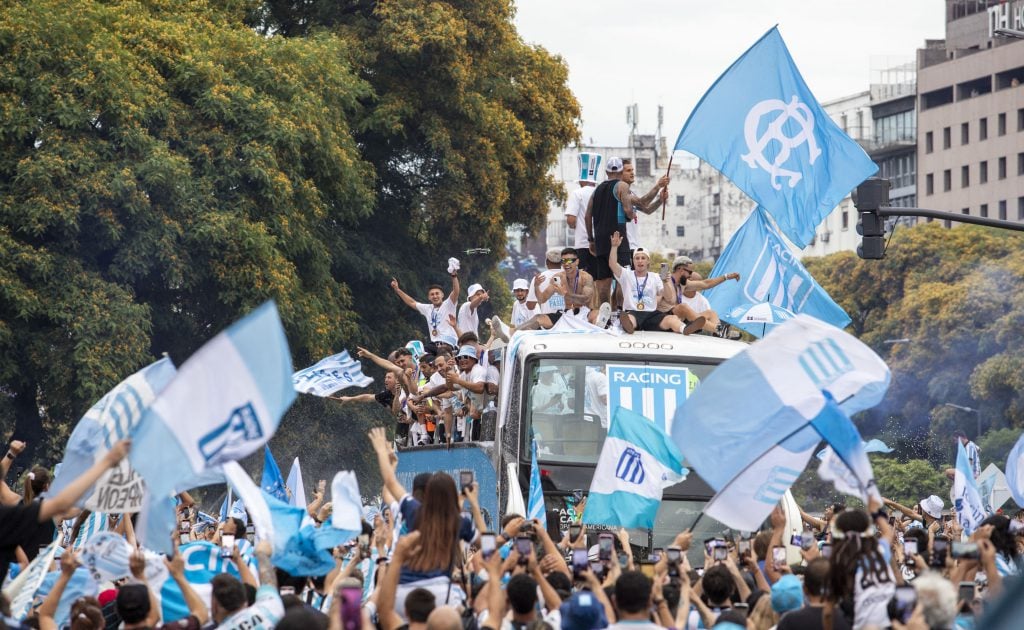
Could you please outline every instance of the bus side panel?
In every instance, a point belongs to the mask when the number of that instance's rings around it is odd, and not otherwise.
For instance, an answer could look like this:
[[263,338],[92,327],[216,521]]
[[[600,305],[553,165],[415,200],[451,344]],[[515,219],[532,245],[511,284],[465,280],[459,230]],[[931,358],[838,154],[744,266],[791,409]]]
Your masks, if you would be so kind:
[[499,521],[497,486],[497,475],[488,454],[480,447],[464,447],[462,448],[414,450],[401,451],[396,472],[399,482],[407,489],[411,489],[415,475],[424,472],[444,472],[451,476],[458,485],[461,470],[472,470],[476,482],[479,486],[480,507],[485,521],[492,531],[497,525]]

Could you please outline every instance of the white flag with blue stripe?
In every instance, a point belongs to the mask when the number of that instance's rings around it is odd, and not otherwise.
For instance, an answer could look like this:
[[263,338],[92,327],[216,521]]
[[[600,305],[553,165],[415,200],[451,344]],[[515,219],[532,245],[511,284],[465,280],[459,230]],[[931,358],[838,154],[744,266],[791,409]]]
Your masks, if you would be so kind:
[[367,387],[373,383],[373,379],[363,374],[361,370],[361,364],[352,358],[346,350],[342,352],[325,358],[314,365],[294,373],[292,379],[295,390],[299,392],[324,397],[349,387]]
[[686,462],[718,493],[704,512],[731,527],[749,531],[757,529],[788,488],[796,481],[821,439],[821,434],[810,424],[829,407],[828,395],[838,403],[837,409],[847,416],[879,403],[891,381],[888,367],[872,350],[851,335],[803,313],[777,327],[776,331],[716,368],[679,408],[672,426],[672,438],[686,458]]
[[[149,409],[136,429],[130,457],[132,465],[143,477],[156,502],[172,495],[180,482],[210,469],[242,458],[264,445],[276,430],[281,418],[296,396],[291,383],[291,358],[277,309],[273,302],[267,302],[209,341],[184,363],[176,376]],[[162,551],[166,546],[162,540],[143,540],[144,545]]]
[[664,489],[682,481],[688,472],[682,465],[683,456],[660,426],[635,411],[619,406],[615,411],[596,468],[582,519],[583,523],[633,528],[653,528]]
[[[842,329],[851,321],[847,314],[816,281],[793,253],[772,224],[763,208],[757,207],[729,241],[708,277],[721,276],[734,271],[740,274],[739,282],[726,282],[702,292],[723,320],[735,325],[741,325],[741,321],[728,315],[735,307],[748,304],[768,303],[795,313],[805,313]],[[748,332],[761,333],[761,325],[743,326]]]
[[531,471],[530,478],[529,499],[527,511],[527,519],[540,519],[542,529],[546,529],[547,525],[545,504],[541,480],[540,469],[537,462],[537,449],[536,438],[531,441]]
[[[94,404],[79,421],[69,439],[64,458],[48,491],[48,496],[54,496],[105,456],[114,443],[129,436],[138,425],[144,413],[175,375],[175,367],[169,358],[164,357],[133,374],[121,382]],[[141,477],[137,475],[126,458],[102,475],[94,486],[78,501],[78,506],[93,512],[118,513],[139,511],[142,506],[145,486]]]
[[1022,434],[1007,457],[1005,468],[1006,485],[1012,497],[1019,507],[1024,508],[1024,434]]
[[953,491],[954,508],[959,523],[966,534],[971,535],[986,517],[985,503],[982,498],[976,483],[974,472],[967,453],[962,443],[958,438],[957,443],[957,457],[954,476]]
[[724,72],[702,98],[684,125],[674,148],[692,152],[711,164],[774,216],[781,230],[802,249],[813,239],[816,227],[853,188],[877,171],[877,167],[861,147],[840,129],[821,107],[803,80],[777,29],[773,27]]

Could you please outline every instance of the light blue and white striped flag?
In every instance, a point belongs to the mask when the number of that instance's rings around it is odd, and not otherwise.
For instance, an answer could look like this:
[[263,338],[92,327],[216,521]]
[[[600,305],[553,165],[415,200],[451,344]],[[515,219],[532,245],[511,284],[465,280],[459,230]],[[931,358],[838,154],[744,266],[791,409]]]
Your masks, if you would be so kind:
[[349,387],[367,387],[373,383],[373,379],[363,374],[361,370],[361,364],[350,356],[347,350],[340,353],[324,358],[314,365],[294,373],[292,377],[294,389],[299,392],[324,397]]
[[[69,439],[64,458],[46,495],[54,496],[89,469],[94,463],[104,457],[114,443],[129,436],[138,425],[144,413],[175,375],[175,367],[169,358],[164,357],[133,374],[121,382],[94,404],[79,421]],[[113,513],[136,512],[141,509],[145,485],[125,458],[115,467],[105,472],[91,489],[78,501],[78,506],[91,511]]]
[[531,467],[529,497],[527,512],[527,519],[539,519],[541,523],[541,528],[546,530],[547,526],[545,504],[541,482],[540,470],[537,460],[537,447],[536,438],[531,441]]
[[718,314],[725,320],[759,337],[764,336],[762,326],[754,324],[743,324],[742,319],[731,315],[735,307],[766,302],[794,313],[805,313],[842,329],[851,322],[849,316],[815,280],[785,242],[762,208],[758,206],[729,241],[708,277],[721,276],[734,271],[740,274],[740,280],[725,282],[703,293]]
[[662,499],[663,490],[685,479],[688,472],[682,465],[682,455],[661,427],[637,412],[619,406],[615,411],[596,468],[582,519],[584,523],[633,528],[653,528],[657,511]]
[[801,473],[822,437],[810,423],[824,412],[830,412],[827,394],[838,403],[838,409],[847,416],[879,403],[890,383],[889,367],[867,346],[842,330],[802,313],[715,369],[677,410],[671,434],[689,464],[717,493],[704,512],[736,530],[755,531]]
[[811,424],[830,445],[825,450],[825,455],[818,469],[819,477],[826,481],[832,481],[837,491],[860,498],[867,505],[869,498],[874,498],[881,503],[882,499],[877,487],[865,444],[853,422],[835,405],[830,394],[826,393],[828,401],[827,407],[834,409],[836,413],[820,414]]
[[91,512],[85,519],[77,537],[72,543],[72,548],[77,551],[81,549],[92,537],[100,533],[108,531],[109,527],[109,523],[107,515],[103,513]]
[[962,443],[958,438],[957,443],[957,458],[954,476],[953,491],[954,507],[959,523],[967,535],[972,534],[986,517],[985,504],[978,489],[974,476],[974,472],[967,453]]
[[[267,302],[209,341],[184,363],[177,375],[148,410],[136,429],[130,455],[131,463],[143,477],[155,503],[162,504],[163,497],[170,497],[182,480],[250,454],[268,441],[296,395],[291,383],[291,358],[277,309],[273,302]],[[174,523],[163,539],[150,539],[157,528],[144,528],[142,543],[154,550],[165,551]]]
[[1022,434],[1008,455],[1005,467],[1005,474],[1007,487],[1018,506],[1024,508],[1024,434]]

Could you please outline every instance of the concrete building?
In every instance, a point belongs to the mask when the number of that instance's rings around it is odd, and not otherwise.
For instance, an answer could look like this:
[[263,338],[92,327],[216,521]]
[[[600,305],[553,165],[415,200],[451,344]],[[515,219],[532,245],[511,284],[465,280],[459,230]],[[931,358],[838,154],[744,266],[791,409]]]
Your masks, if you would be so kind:
[[[667,256],[686,254],[697,260],[714,260],[721,252],[730,237],[740,226],[753,207],[753,202],[716,170],[694,157],[679,153],[673,161],[670,176],[670,197],[666,206],[664,221],[660,209],[651,214],[638,214],[637,223],[640,237],[639,245]],[[609,157],[615,156],[633,159],[637,176],[632,188],[641,195],[649,191],[668,168],[667,140],[659,134],[643,135],[633,133],[625,146],[613,147],[584,146],[564,148],[550,174],[564,183],[566,194],[578,187],[577,157],[580,152],[600,153],[606,162]],[[566,226],[563,204],[552,204],[549,210],[546,238],[547,247],[573,246],[574,232]],[[600,181],[606,179],[602,171]]]
[[918,52],[917,94],[919,103],[917,187],[920,207],[1015,221],[1024,221],[1024,86],[1024,41],[1001,38],[993,33],[996,28],[1024,29],[1024,0],[1005,1],[987,0],[946,0],[946,40],[928,41],[926,47]]

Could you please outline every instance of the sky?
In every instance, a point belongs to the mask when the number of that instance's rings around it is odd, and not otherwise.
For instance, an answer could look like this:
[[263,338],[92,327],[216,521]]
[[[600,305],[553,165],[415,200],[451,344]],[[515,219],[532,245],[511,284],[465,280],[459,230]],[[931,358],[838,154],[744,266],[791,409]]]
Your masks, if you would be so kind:
[[639,104],[639,133],[654,133],[657,126],[657,105],[664,105],[663,133],[671,147],[690,111],[722,72],[776,23],[810,89],[821,103],[867,90],[874,69],[914,60],[915,50],[924,46],[924,40],[944,38],[944,0],[558,0],[516,0],[516,25],[522,38],[564,58],[569,68],[569,86],[582,106],[582,141],[595,146],[625,146],[629,131],[626,121],[626,105]]

